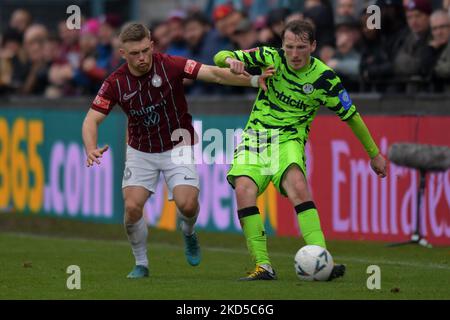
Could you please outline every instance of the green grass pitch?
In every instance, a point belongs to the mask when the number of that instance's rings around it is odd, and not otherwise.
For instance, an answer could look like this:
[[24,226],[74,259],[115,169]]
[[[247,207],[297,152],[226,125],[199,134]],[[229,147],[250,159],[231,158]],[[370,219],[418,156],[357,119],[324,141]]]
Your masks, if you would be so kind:
[[[336,262],[347,264],[347,273],[344,278],[331,282],[301,282],[294,273],[293,258],[297,250],[304,244],[301,239],[268,237],[269,250],[279,281],[239,282],[235,280],[247,273],[252,267],[243,236],[234,234],[218,234],[199,232],[203,258],[202,263],[197,267],[190,267],[185,260],[181,233],[149,229],[148,252],[150,263],[150,278],[135,280],[125,279],[134,261],[122,226],[112,225],[85,224],[78,222],[26,217],[17,218],[4,214],[0,218],[0,299],[169,299],[173,300],[196,299],[258,299],[450,299],[450,249],[444,247],[428,249],[417,246],[406,246],[394,248],[386,248],[384,243],[364,242],[328,241],[328,248]],[[65,269],[70,265],[78,265],[81,269],[81,290],[69,290],[66,286],[68,275]],[[369,276],[366,272],[368,265],[378,265],[381,269],[381,290],[370,290],[365,286]]]

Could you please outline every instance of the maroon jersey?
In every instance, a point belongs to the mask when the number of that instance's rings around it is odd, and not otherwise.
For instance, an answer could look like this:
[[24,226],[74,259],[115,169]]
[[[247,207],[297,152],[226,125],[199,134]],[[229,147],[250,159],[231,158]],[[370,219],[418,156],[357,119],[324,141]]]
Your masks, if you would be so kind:
[[183,58],[159,53],[154,53],[151,70],[144,75],[137,77],[132,75],[126,63],[121,66],[108,77],[104,82],[90,108],[105,114],[110,112],[115,104],[119,104],[128,117],[128,144],[139,151],[153,153],[166,151],[172,149],[181,140],[171,141],[172,133],[178,129],[183,129],[190,133],[191,141],[183,141],[188,144],[193,144],[195,135],[192,123],[192,117],[188,112],[183,83],[183,78],[196,79],[201,63]]

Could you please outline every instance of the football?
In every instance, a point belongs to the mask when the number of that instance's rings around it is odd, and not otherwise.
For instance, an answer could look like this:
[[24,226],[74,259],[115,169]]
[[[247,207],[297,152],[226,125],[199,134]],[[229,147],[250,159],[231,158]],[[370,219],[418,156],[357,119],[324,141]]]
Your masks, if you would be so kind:
[[315,245],[306,245],[297,251],[295,258],[295,270],[297,275],[301,280],[312,281],[324,281],[328,280],[332,270],[334,264],[333,259],[329,252],[325,249],[319,246]]

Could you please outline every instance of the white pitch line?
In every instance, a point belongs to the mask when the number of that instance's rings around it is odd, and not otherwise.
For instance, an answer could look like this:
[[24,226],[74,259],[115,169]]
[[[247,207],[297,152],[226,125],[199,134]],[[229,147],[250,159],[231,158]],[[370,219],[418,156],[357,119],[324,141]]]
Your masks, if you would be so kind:
[[[374,264],[381,265],[387,265],[429,269],[450,270],[450,266],[448,265],[433,263],[420,263],[408,261],[402,261],[379,259],[372,259],[368,257],[362,258],[351,256],[343,256],[337,255],[332,258],[346,262],[350,262],[361,263],[370,265]],[[6,232],[2,234],[7,234],[24,237],[68,240],[84,242],[97,242],[109,244],[114,243],[114,245],[121,244],[119,245],[129,246],[128,241],[118,240],[88,239],[79,238],[63,237],[30,234],[24,233]],[[227,253],[248,255],[248,251],[241,249],[234,249],[221,247],[207,246],[201,246],[202,250]],[[149,242],[149,250],[153,247],[159,248],[182,249],[182,246],[178,245],[163,243],[157,243]],[[287,257],[293,257],[295,253],[292,254],[276,252],[271,252],[270,256]]]
[[[441,264],[431,263],[427,264],[411,262],[379,259],[361,258],[349,256],[332,256],[337,260],[339,260],[351,262],[362,263],[370,265],[375,264],[384,265],[389,265],[411,267],[419,268],[434,269],[450,270],[450,266]],[[202,246],[202,250],[204,248],[207,250],[215,252],[220,252],[236,254],[243,254],[248,255],[247,250],[233,249],[218,247]],[[285,253],[274,252],[269,254],[272,256],[285,257],[294,257],[295,253],[291,254]],[[154,247],[178,248],[180,247],[175,245],[165,244],[156,243],[151,245]]]

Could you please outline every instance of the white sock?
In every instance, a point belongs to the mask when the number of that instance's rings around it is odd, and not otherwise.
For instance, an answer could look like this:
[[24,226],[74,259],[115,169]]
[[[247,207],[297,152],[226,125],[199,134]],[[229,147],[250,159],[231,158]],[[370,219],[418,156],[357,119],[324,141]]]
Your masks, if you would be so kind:
[[181,228],[182,232],[186,235],[192,235],[194,232],[194,226],[197,220],[200,208],[198,207],[197,213],[192,217],[185,217],[177,207],[177,212],[179,217],[181,221]]
[[128,239],[131,245],[134,257],[136,261],[136,265],[142,265],[148,267],[147,250],[147,241],[148,229],[144,217],[142,217],[137,223],[133,224],[126,224],[126,230],[128,237]]

